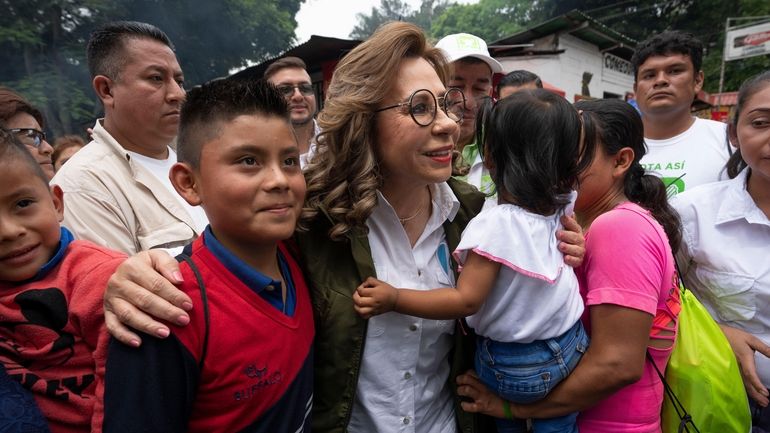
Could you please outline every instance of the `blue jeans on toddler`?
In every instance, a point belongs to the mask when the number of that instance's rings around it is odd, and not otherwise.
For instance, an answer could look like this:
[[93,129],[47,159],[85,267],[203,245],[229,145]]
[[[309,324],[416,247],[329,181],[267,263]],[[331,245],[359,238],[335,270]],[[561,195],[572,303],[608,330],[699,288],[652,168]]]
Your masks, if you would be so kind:
[[[503,399],[516,403],[527,404],[543,399],[554,387],[571,373],[588,347],[589,338],[580,320],[570,330],[555,338],[527,343],[509,343],[495,341],[485,337],[478,338],[475,362],[475,369],[481,381],[491,390]],[[577,433],[576,421],[577,412],[562,417],[546,419],[533,419],[534,433]],[[499,433],[523,433],[527,431],[526,420],[518,420],[496,419]]]

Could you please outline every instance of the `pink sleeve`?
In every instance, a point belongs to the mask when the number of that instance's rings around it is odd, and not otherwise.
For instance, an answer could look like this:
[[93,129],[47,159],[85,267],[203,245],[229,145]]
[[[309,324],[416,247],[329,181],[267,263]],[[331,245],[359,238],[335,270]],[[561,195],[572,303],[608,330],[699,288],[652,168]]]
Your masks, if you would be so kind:
[[585,271],[585,282],[588,290],[585,305],[613,304],[646,312],[654,316],[657,312],[661,287],[666,267],[666,239],[661,237],[662,229],[648,216],[638,211],[621,207],[602,215],[593,222],[586,236],[586,257],[583,267]]

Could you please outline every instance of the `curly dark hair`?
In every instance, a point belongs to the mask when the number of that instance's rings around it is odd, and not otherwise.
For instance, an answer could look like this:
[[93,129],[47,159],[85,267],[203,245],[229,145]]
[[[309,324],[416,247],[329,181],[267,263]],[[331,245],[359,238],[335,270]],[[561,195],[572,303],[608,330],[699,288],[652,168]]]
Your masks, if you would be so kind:
[[637,45],[636,49],[631,59],[635,81],[637,78],[639,68],[650,56],[661,56],[673,54],[681,54],[689,57],[693,65],[695,74],[701,70],[703,53],[703,43],[692,35],[693,34],[677,31],[666,31],[652,36]]

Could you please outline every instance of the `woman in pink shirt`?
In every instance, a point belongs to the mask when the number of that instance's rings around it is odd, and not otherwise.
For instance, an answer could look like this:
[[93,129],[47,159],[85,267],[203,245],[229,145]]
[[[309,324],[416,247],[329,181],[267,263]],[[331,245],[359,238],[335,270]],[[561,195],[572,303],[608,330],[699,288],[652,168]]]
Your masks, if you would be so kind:
[[645,152],[642,123],[638,114],[630,105],[618,100],[579,101],[575,106],[583,112],[587,146],[595,146],[595,156],[591,166],[580,179],[575,209],[577,218],[586,232],[586,256],[583,264],[577,271],[587,311],[582,318],[591,336],[591,344],[576,369],[542,401],[531,405],[516,405],[500,400],[482,386],[476,378],[468,374],[458,377],[459,393],[474,400],[462,405],[466,411],[486,413],[498,417],[537,418],[558,416],[575,411],[582,411],[577,423],[581,433],[625,432],[644,433],[660,433],[660,413],[663,396],[662,384],[646,354],[650,356],[663,372],[673,347],[680,305],[673,252],[681,241],[679,217],[666,200],[666,187],[657,177],[646,174],[639,162]]

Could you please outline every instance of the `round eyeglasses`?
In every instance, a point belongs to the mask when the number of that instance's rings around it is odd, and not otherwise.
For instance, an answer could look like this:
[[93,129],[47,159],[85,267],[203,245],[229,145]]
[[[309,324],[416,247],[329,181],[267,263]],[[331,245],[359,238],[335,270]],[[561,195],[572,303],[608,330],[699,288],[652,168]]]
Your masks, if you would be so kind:
[[421,126],[430,126],[434,121],[437,114],[437,108],[440,106],[442,110],[450,119],[458,123],[462,122],[464,111],[465,113],[465,97],[462,91],[456,88],[450,88],[443,95],[437,98],[429,89],[421,89],[417,90],[411,95],[407,101],[378,109],[374,112],[379,112],[390,109],[404,106],[408,106],[408,111],[415,123]]
[[46,138],[46,134],[42,131],[32,128],[14,128],[9,130],[10,132],[16,135],[23,144],[36,148],[39,148],[42,143]]

